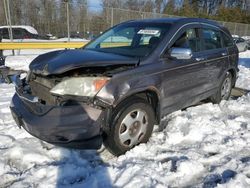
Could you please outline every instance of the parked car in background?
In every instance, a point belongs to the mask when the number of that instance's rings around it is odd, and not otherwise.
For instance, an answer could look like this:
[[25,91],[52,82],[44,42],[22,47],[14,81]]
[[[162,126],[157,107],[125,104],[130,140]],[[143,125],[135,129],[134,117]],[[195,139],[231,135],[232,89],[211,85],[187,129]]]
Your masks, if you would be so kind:
[[234,41],[236,44],[238,48],[239,52],[243,52],[247,50],[249,46],[248,45],[247,41],[244,39],[240,37],[234,37],[234,39],[233,37]]
[[226,100],[230,97],[231,89],[235,86],[238,69],[238,50],[228,30],[224,27],[213,21],[195,18],[163,18],[161,19],[154,19],[127,21],[116,26],[104,33],[81,49],[56,51],[38,56],[30,65],[30,70],[26,78],[21,79],[17,74],[13,79],[16,87],[16,92],[12,99],[11,108],[12,114],[18,126],[23,128],[33,135],[47,142],[63,146],[87,149],[99,149],[103,141],[110,152],[116,155],[121,155],[138,144],[148,142],[155,124],[160,124],[162,118],[168,114],[195,104],[202,100],[207,99],[218,104],[222,100]]
[[56,36],[51,34],[52,33],[48,33],[47,35],[46,33],[46,37],[48,37],[48,39],[52,40],[56,40],[58,38]]
[[[84,39],[84,33],[82,32],[77,31],[74,31],[70,32],[70,38],[73,39]],[[60,34],[58,37],[59,39],[64,38],[68,38],[68,37],[67,33],[62,33],[64,34]]]
[[242,36],[242,38],[246,40],[250,40],[250,36]]
[[[50,37],[39,35],[36,29],[30,26],[25,26],[21,25],[19,26],[12,26],[13,39],[41,39],[48,40],[49,38]],[[10,35],[9,33],[10,27],[8,26],[0,26],[0,37],[1,35],[3,39],[10,39]]]

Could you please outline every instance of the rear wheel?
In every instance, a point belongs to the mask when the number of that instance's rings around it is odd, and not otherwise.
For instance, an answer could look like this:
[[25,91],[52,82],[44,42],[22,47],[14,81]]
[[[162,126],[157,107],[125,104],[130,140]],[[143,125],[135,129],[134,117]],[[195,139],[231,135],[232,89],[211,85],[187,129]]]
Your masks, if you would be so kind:
[[218,90],[215,95],[214,95],[210,98],[212,102],[217,104],[221,102],[223,100],[228,100],[230,97],[233,83],[232,78],[232,74],[228,72],[227,72]]
[[115,110],[111,120],[112,126],[110,132],[106,134],[106,138],[104,138],[104,144],[109,151],[113,154],[118,156],[122,154],[129,150],[138,144],[147,142],[150,137],[151,136],[155,120],[155,115],[153,110],[150,104],[148,104],[145,100],[138,98],[134,98],[119,105]]

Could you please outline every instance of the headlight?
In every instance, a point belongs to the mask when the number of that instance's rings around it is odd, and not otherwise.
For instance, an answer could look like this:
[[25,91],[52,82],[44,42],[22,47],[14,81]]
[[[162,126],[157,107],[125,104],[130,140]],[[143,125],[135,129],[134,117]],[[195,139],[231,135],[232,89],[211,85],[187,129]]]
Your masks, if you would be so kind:
[[50,90],[51,93],[57,95],[67,95],[86,96],[91,97],[95,96],[100,89],[107,83],[110,78],[106,77],[78,77],[76,78],[70,78],[63,81],[58,84]]

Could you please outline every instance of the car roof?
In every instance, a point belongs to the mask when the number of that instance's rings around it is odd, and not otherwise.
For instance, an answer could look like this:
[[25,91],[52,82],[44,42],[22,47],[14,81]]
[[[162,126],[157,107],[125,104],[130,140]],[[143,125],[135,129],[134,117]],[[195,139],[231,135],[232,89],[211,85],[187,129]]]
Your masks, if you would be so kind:
[[213,20],[206,19],[202,18],[195,18],[177,17],[168,17],[164,18],[152,18],[148,19],[132,20],[126,22],[126,23],[143,24],[154,24],[152,23],[161,24],[165,24],[182,25],[190,23],[201,23],[210,25],[215,26],[219,28],[225,33],[227,33],[228,36],[232,36],[231,35],[227,28],[222,25],[219,23]]
[[192,18],[176,17],[170,17],[172,18],[167,17],[165,18],[154,18],[138,20],[133,20],[127,21],[133,23],[133,22],[138,23],[168,23],[173,24],[177,23],[184,24],[192,22],[196,22],[210,24],[215,25],[219,27],[221,27],[221,25],[217,22],[212,20],[201,18]]
[[[12,25],[14,26],[10,26],[15,29],[17,28],[18,29],[24,29],[29,32],[36,35],[38,34],[37,30],[31,26],[23,25]],[[9,26],[0,26],[0,29],[9,28],[11,27]]]

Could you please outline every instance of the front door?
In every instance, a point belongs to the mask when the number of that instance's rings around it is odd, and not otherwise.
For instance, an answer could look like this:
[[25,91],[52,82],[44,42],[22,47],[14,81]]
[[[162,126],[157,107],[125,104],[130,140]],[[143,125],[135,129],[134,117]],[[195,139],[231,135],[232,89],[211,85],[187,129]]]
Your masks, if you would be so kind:
[[196,25],[196,27],[188,27],[181,30],[176,36],[176,40],[174,40],[167,53],[173,48],[186,48],[192,50],[192,58],[183,60],[179,59],[175,59],[169,56],[169,54],[164,55],[164,58],[161,59],[161,63],[165,71],[161,73],[162,79],[162,93],[161,109],[163,114],[167,114],[176,110],[181,109],[188,106],[198,102],[206,90],[207,80],[207,76],[204,70],[205,62],[204,57],[200,54],[201,46],[201,42],[198,31],[199,25]]

